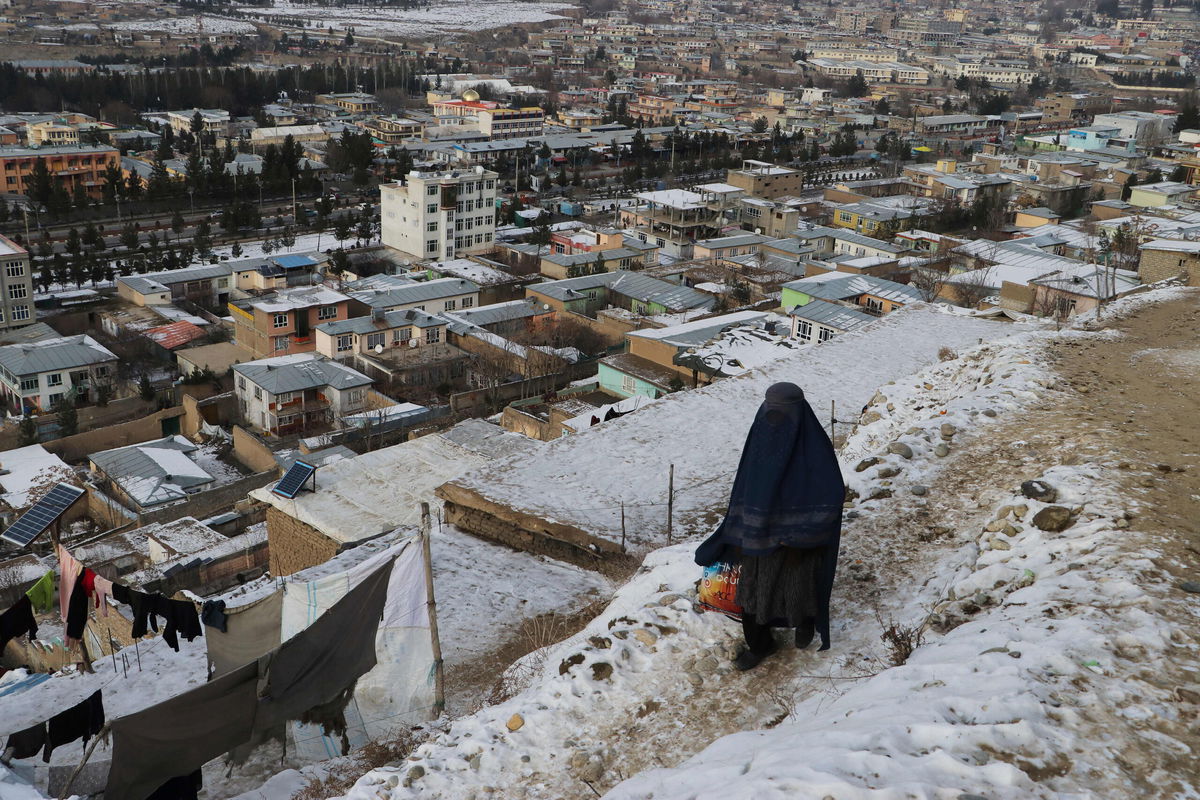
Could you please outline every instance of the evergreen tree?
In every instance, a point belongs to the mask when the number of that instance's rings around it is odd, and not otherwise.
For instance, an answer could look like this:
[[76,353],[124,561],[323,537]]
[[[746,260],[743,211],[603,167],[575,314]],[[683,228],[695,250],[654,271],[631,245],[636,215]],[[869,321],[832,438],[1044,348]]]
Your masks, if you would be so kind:
[[71,401],[60,398],[53,406],[53,410],[57,415],[59,430],[60,434],[65,437],[73,435],[78,432],[78,421],[77,412],[74,405]]
[[47,207],[51,204],[54,188],[54,183],[44,159],[39,157],[34,162],[28,181],[28,195],[33,201]]
[[145,401],[152,401],[156,396],[156,392],[147,375],[143,374],[140,379],[138,385],[139,396]]
[[38,425],[32,416],[24,416],[19,424],[18,431],[18,446],[25,447],[38,443],[40,439]]

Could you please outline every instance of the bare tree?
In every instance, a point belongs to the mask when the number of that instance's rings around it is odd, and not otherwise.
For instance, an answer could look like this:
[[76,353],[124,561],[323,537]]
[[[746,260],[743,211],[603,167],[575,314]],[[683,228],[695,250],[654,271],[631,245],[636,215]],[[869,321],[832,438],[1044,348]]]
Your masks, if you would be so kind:
[[913,267],[910,280],[911,285],[919,291],[927,302],[933,302],[940,296],[947,283],[950,275],[947,271],[928,265]]
[[964,279],[953,281],[953,292],[957,301],[964,307],[974,309],[986,298],[996,292],[995,288],[991,286],[993,269],[990,265],[963,275]]

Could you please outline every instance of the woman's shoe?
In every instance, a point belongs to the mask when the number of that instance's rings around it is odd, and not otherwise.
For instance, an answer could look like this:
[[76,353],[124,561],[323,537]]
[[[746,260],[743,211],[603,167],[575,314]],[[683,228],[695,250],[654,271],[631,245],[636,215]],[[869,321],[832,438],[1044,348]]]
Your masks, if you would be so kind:
[[815,621],[811,619],[806,619],[796,628],[795,639],[795,644],[798,649],[804,649],[812,642],[815,636]]
[[778,646],[772,641],[770,649],[761,654],[754,653],[748,649],[743,650],[734,660],[733,664],[736,669],[740,671],[747,671],[752,669],[758,665],[764,659],[776,651]]

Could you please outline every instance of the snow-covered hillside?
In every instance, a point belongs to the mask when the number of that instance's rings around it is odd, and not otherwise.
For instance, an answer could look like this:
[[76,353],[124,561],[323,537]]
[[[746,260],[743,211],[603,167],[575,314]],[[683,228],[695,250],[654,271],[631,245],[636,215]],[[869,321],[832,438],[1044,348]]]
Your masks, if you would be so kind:
[[349,29],[361,34],[420,36],[457,31],[474,31],[505,27],[518,24],[543,22],[563,18],[557,11],[572,8],[571,4],[560,2],[514,2],[510,0],[491,0],[487,2],[467,2],[463,0],[440,0],[423,9],[406,9],[390,7],[372,8],[368,11],[356,6],[339,7],[296,4],[279,1],[268,7],[254,6],[240,6],[237,10],[246,15],[277,23],[303,19],[314,29],[332,28],[339,31]]
[[[1105,456],[1063,443],[1092,435],[1090,429],[1025,423],[1067,401],[1050,353],[1112,343],[1119,333],[1071,330],[1027,333],[972,349],[882,389],[865,424],[847,442],[846,476],[858,495],[848,514],[834,604],[833,651],[785,651],[748,674],[733,673],[728,663],[740,640],[739,626],[719,616],[695,611],[693,542],[654,551],[605,612],[569,641],[527,658],[511,675],[535,674],[524,690],[509,700],[454,722],[399,766],[372,770],[344,797],[353,800],[585,797],[595,792],[617,800],[700,800],[704,798],[1002,798],[1139,796],[1137,786],[1159,785],[1172,796],[1195,797],[1200,789],[1184,772],[1152,769],[1188,751],[1178,698],[1197,697],[1195,685],[1181,694],[1155,684],[1150,674],[1167,652],[1195,660],[1195,648],[1179,650],[1189,639],[1155,611],[1162,575],[1154,575],[1152,547],[1128,531],[1140,504],[1117,484]],[[892,623],[925,639],[905,660],[881,640],[881,631]],[[1126,308],[1177,298],[1170,290],[1128,301]]]

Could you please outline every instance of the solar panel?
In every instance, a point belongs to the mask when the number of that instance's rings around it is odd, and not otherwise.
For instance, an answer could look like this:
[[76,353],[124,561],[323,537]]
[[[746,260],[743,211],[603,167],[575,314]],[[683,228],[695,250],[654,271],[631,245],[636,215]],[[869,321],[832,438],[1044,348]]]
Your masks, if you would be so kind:
[[286,498],[294,498],[308,479],[316,472],[316,466],[300,461],[296,461],[276,485],[272,491],[276,494]]
[[19,546],[26,546],[64,514],[72,504],[84,494],[84,489],[65,483],[59,483],[11,526],[0,534],[0,538]]

